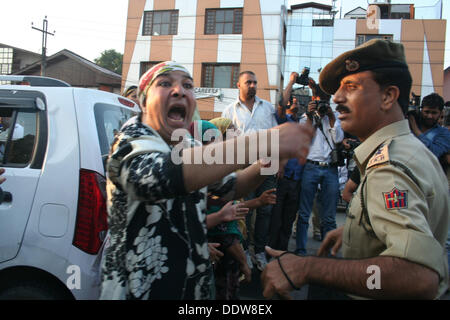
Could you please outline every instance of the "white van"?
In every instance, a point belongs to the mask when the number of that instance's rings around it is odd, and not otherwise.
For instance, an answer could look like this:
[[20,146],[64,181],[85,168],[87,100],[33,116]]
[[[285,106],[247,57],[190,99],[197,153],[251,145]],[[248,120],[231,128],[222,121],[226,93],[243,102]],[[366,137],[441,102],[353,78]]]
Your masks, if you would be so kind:
[[103,241],[107,232],[105,174],[104,164],[115,134],[128,119],[141,111],[135,103],[118,95],[96,90],[70,87],[67,83],[51,78],[25,76],[0,76],[0,83],[7,80],[21,83],[21,85],[0,85],[0,167],[4,167],[6,180],[1,186],[4,195],[0,208],[0,299],[97,299],[99,295],[100,275],[100,263]]

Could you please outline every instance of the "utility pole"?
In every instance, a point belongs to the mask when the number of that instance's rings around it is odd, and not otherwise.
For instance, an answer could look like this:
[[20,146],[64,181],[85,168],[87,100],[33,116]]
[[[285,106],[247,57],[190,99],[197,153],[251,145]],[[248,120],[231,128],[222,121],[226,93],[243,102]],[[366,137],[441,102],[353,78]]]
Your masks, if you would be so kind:
[[47,17],[46,15],[43,21],[43,28],[41,29],[34,27],[32,22],[32,29],[38,30],[38,31],[42,32],[42,53],[41,72],[41,76],[45,76],[46,70],[46,58],[47,40],[47,36],[48,34],[54,36],[55,32],[51,33],[47,31],[48,29],[48,22]]

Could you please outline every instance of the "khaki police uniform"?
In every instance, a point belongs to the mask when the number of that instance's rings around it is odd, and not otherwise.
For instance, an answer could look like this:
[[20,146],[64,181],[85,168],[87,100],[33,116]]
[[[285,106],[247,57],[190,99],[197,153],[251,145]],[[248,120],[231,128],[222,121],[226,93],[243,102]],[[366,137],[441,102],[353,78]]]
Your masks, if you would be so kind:
[[[449,221],[449,198],[446,178],[437,159],[433,155],[410,131],[407,119],[384,127],[372,135],[355,150],[355,160],[361,172],[361,182],[349,206],[343,236],[343,257],[350,259],[361,259],[379,256],[389,256],[401,258],[430,268],[439,274],[439,290],[436,299],[446,292],[448,281],[447,255],[445,247]],[[381,271],[381,287],[382,283],[382,269]]]
[[[349,206],[343,237],[343,257],[350,259],[361,259],[380,256],[398,257],[427,267],[435,271],[439,276],[439,288],[436,298],[440,297],[445,291],[448,285],[448,266],[445,245],[449,223],[449,198],[446,177],[437,159],[410,131],[407,120],[401,120],[384,127],[374,133],[355,150],[355,160],[361,173],[361,182]],[[320,85],[325,92],[333,94],[339,89],[341,80],[348,75],[366,71],[378,71],[379,73],[394,72],[406,77],[410,74],[402,44],[379,39],[373,39],[358,47],[342,54],[325,66],[320,75]],[[383,282],[381,269],[381,287]]]

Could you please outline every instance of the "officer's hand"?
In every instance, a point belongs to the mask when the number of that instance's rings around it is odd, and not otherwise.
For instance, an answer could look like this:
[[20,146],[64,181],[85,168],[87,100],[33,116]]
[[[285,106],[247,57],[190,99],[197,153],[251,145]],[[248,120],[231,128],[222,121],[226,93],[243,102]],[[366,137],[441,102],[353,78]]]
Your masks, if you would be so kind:
[[337,252],[338,252],[342,245],[343,230],[344,228],[343,226],[339,228],[328,232],[319,249],[317,253],[318,256],[326,256],[328,255],[330,250],[331,250],[331,255],[336,256]]
[[[261,275],[262,286],[263,288],[263,294],[266,299],[270,299],[277,293],[284,299],[290,300],[291,298],[289,292],[293,290],[292,286],[290,284],[281,270],[277,260],[274,260],[265,266],[266,267]],[[305,283],[305,278],[302,273],[303,267],[299,267],[299,264],[303,258],[292,254],[287,254],[280,258],[280,262],[284,270],[288,276],[293,282],[295,286],[300,287]],[[271,256],[275,258],[281,255],[283,251],[274,250],[266,246],[266,252]]]

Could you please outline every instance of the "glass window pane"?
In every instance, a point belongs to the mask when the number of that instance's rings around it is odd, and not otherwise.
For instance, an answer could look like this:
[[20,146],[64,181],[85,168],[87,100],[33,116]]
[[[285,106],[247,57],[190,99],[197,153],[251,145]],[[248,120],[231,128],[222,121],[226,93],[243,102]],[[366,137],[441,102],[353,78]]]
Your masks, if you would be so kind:
[[333,28],[331,27],[324,27],[323,30],[323,41],[328,42],[329,42],[333,41]]
[[311,65],[311,58],[309,57],[302,57],[300,60],[299,67],[297,68],[298,72],[302,72],[300,71],[303,70],[304,67],[310,67]]
[[213,87],[212,78],[213,66],[211,65],[205,65],[204,68],[204,72],[203,87]]
[[152,35],[161,35],[161,25],[159,24],[153,26],[153,31]]
[[302,29],[301,36],[301,40],[304,41],[311,41],[312,39],[312,27],[303,27]]
[[228,22],[232,22],[233,20],[233,10],[228,10],[226,11],[225,12],[225,21]]
[[161,12],[154,12],[153,23],[156,24],[161,23],[162,17],[162,16]]
[[223,34],[224,24],[222,23],[216,23],[216,32],[214,33],[219,34]]
[[145,12],[144,18],[143,35],[151,35],[151,28],[152,24],[153,12]]
[[319,57],[315,57],[311,58],[311,68],[310,66],[311,72],[317,72],[317,70],[324,67],[324,66],[321,65],[321,58]]
[[32,154],[33,152],[36,133],[36,113],[24,113],[20,112],[17,117],[17,121],[14,127],[12,137],[10,149],[7,162],[9,163],[24,164],[28,163],[31,159]]
[[324,43],[322,47],[322,57],[325,58],[331,58],[333,54],[333,52],[332,43],[330,42],[328,43]]
[[311,57],[321,57],[322,53],[322,50],[321,43],[313,42],[311,48]]
[[312,25],[312,14],[308,13],[304,13],[302,17],[302,26],[309,27],[313,26]]
[[115,136],[115,132],[119,130],[126,121],[134,115],[134,111],[123,108],[117,108],[111,105],[98,103],[94,107],[94,113],[95,115],[98,135],[102,156],[105,159],[107,156],[110,148]]
[[231,66],[217,66],[215,67],[214,76],[214,87],[219,88],[229,88],[231,85]]
[[162,22],[165,23],[169,23],[170,21],[170,12],[168,11],[164,12],[162,14]]
[[300,56],[303,57],[310,57],[311,55],[311,44],[309,43],[304,43],[304,42],[300,44]]
[[300,44],[296,42],[297,43],[290,43],[290,45],[288,45],[286,49],[286,53],[288,57],[297,58],[300,56]]
[[225,20],[225,14],[223,10],[217,10],[216,13],[216,22],[224,22]]
[[233,33],[233,24],[231,23],[225,23],[224,26],[224,34],[229,34]]
[[161,35],[168,35],[169,33],[169,24],[162,24],[161,27]]
[[323,27],[316,27],[312,28],[312,38],[311,38],[313,42],[322,42],[323,31]]
[[235,66],[231,69],[233,69],[233,74],[231,86],[233,88],[237,88],[237,85],[239,78],[240,71],[240,67],[239,66]]

